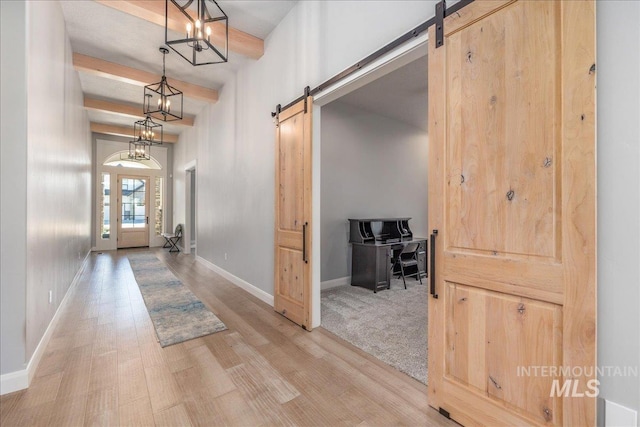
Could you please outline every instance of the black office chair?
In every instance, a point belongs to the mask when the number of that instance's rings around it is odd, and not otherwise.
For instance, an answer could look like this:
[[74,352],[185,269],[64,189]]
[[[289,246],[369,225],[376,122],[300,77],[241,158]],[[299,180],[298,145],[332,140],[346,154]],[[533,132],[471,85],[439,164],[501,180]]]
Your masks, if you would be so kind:
[[182,237],[183,229],[183,224],[178,224],[175,229],[175,232],[172,234],[168,233],[164,233],[160,234],[165,238],[165,243],[162,248],[170,248],[169,252],[180,252],[179,248],[178,248],[177,244]]
[[[416,276],[416,278],[422,285],[421,277],[421,273],[419,266],[418,260],[419,242],[412,242],[404,246],[398,255],[394,260],[392,267],[392,272],[398,264],[400,268],[400,273],[402,277],[405,289],[406,289],[406,277]],[[415,273],[405,274],[405,268],[414,267],[415,265]]]

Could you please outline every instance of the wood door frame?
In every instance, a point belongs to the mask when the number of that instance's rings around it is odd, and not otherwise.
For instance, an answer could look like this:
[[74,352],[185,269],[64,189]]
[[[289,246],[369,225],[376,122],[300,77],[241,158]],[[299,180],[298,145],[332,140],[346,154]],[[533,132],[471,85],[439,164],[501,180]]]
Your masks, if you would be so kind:
[[[117,199],[116,208],[116,222],[117,226],[116,231],[117,241],[116,248],[121,249],[119,241],[120,241],[121,228],[122,200],[122,195],[121,178],[145,179],[147,183],[146,185],[145,198],[145,210],[147,221],[146,246],[149,247],[151,239],[151,216],[149,209],[151,201],[150,195],[150,191],[152,184],[150,176],[132,173],[118,173],[116,176],[116,195]],[[123,247],[122,249],[127,249]]]

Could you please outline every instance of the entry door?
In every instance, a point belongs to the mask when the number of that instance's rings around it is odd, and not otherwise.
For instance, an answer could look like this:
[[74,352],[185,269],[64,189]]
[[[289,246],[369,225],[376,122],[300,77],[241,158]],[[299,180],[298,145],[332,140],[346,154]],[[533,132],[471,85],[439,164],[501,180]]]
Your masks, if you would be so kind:
[[443,45],[436,48],[435,25],[429,29],[429,228],[434,230],[435,248],[430,277],[435,277],[433,295],[429,299],[429,404],[465,425],[595,425],[596,304],[595,51],[595,3],[591,1],[540,1],[476,1],[444,19]]
[[149,246],[149,177],[145,177],[118,175],[118,248],[142,247]]
[[311,330],[311,169],[311,96],[304,100],[279,113],[276,131],[276,173],[275,258],[274,305],[275,310],[306,329]]

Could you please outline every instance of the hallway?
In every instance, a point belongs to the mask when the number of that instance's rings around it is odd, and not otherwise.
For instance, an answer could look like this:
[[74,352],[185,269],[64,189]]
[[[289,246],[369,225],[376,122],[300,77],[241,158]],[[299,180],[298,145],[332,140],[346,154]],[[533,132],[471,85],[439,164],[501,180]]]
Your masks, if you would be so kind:
[[76,426],[81,425],[342,425],[455,425],[427,406],[426,386],[384,364],[320,328],[308,333],[274,312],[272,308],[198,263],[193,256],[169,253],[160,249],[153,252],[227,325],[228,330],[164,348],[157,343],[154,329],[127,260],[127,251],[93,253],[77,286],[71,290],[56,327],[29,389],[0,397],[0,424],[9,426],[22,425]]

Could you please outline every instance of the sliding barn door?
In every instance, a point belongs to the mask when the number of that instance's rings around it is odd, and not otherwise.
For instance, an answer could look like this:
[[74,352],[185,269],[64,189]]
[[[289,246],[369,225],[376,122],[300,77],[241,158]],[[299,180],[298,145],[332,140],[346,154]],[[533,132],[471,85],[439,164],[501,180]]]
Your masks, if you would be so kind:
[[275,255],[274,309],[305,329],[311,330],[311,212],[311,98],[301,101],[279,113],[276,131],[276,172]]
[[595,424],[596,305],[595,50],[595,5],[593,1],[520,1],[475,1],[444,19],[442,45],[437,47],[436,25],[429,30],[429,223],[434,232],[435,248],[431,274],[434,278],[434,295],[429,298],[429,404],[465,425],[502,425],[589,426]]

